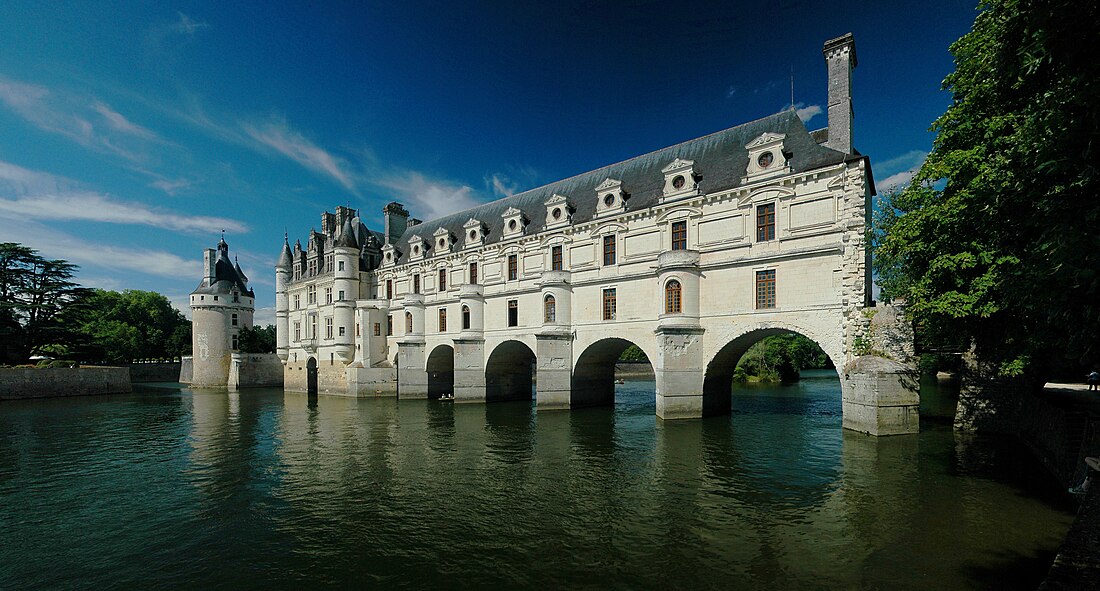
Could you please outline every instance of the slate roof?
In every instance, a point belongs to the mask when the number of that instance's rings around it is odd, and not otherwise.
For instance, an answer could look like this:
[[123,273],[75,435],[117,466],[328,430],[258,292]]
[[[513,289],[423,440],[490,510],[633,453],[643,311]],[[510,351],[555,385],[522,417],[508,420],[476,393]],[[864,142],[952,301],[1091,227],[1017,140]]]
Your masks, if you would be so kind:
[[228,254],[228,247],[223,240],[219,244],[219,248],[216,256],[214,281],[209,285],[205,284],[205,277],[191,294],[229,294],[235,286],[240,294],[254,298],[254,291],[247,286],[247,279],[244,275],[243,271],[239,271],[239,266],[229,261]]
[[[485,244],[501,241],[504,224],[501,214],[511,206],[522,210],[529,220],[528,226],[534,233],[542,230],[546,221],[546,200],[556,193],[567,197],[574,211],[571,222],[575,225],[593,220],[597,201],[596,186],[608,178],[619,179],[627,196],[626,212],[648,209],[657,204],[663,192],[665,178],[661,170],[677,158],[693,160],[695,173],[700,176],[699,191],[703,194],[739,186],[748,166],[748,153],[744,146],[766,132],[785,134],[784,146],[793,173],[799,173],[862,158],[857,154],[849,155],[818,144],[792,109],[776,114],[546,185],[521,193],[409,227],[395,244],[402,253],[396,264],[406,264],[409,258],[409,241],[413,235],[429,238],[440,226],[457,236],[460,245],[465,234],[463,226],[471,217],[486,225]],[[425,258],[433,257],[430,243]]]

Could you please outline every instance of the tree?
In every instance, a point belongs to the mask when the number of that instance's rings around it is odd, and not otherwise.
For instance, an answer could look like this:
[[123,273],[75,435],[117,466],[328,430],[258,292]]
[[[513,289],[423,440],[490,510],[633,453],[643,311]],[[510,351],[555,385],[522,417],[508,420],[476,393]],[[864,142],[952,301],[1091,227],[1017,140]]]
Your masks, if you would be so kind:
[[1100,177],[1097,173],[1100,142],[1100,63],[1087,49],[1100,43],[1100,8],[1095,2],[991,0],[983,3],[972,30],[951,46],[957,68],[943,83],[954,97],[947,111],[931,126],[936,135],[932,151],[908,187],[885,196],[873,237],[876,270],[885,295],[904,297],[923,344],[944,348],[973,345],[979,358],[992,364],[1002,376],[1032,375],[1041,378],[1059,363],[1096,361],[1100,311],[1094,304],[1100,292]]
[[269,324],[265,327],[241,328],[238,335],[238,350],[244,353],[274,353],[276,349],[276,334],[274,325]]
[[71,281],[77,267],[63,260],[47,260],[32,249],[16,243],[0,243],[0,361],[7,363],[20,363],[48,347],[66,346],[73,341],[76,319],[83,310],[89,294],[88,290]]
[[788,381],[797,379],[801,370],[828,367],[829,359],[822,349],[813,340],[794,332],[767,337],[753,344],[745,353],[738,362],[734,375],[741,380],[747,380],[750,376],[763,381]]
[[94,290],[82,320],[80,331],[84,337],[84,346],[77,356],[88,360],[114,362],[127,362],[137,359],[157,359],[174,358],[190,352],[190,324],[165,296],[155,292],[136,290],[127,290],[120,292],[105,290]]

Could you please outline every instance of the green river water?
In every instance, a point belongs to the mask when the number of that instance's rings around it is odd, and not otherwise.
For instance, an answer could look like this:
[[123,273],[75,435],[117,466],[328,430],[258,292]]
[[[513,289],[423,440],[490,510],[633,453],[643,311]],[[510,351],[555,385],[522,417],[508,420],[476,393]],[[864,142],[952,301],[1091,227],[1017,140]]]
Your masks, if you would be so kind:
[[957,436],[941,417],[954,407],[949,397],[931,387],[921,394],[924,419],[920,435],[876,438],[842,430],[839,381],[828,371],[810,373],[798,384],[735,389],[731,416],[666,422],[654,418],[653,381],[630,381],[618,387],[615,407],[537,413],[532,403],[471,404],[307,396],[278,390],[252,390],[231,394],[165,387],[141,389],[131,395],[0,403],[0,589],[358,588],[781,589],[1033,589],[1043,577],[1072,518],[1072,507],[1051,477],[1014,441]]

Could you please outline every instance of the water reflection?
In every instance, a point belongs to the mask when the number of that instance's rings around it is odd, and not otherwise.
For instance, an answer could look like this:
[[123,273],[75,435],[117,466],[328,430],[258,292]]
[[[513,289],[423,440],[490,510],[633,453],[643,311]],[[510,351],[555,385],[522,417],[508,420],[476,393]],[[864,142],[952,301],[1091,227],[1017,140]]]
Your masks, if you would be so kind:
[[140,580],[150,588],[207,586],[298,588],[305,586],[651,588],[655,587],[856,588],[982,588],[1012,572],[1007,586],[1035,583],[1070,519],[1023,450],[1007,442],[956,438],[946,425],[933,425],[918,436],[875,438],[841,430],[839,382],[807,379],[796,385],[736,391],[731,416],[694,421],[660,421],[654,417],[653,382],[628,382],[617,387],[615,407],[539,412],[530,403],[464,404],[304,395],[268,389],[241,392],[165,391],[109,398],[5,404],[0,419],[0,588],[64,585],[75,580],[96,588]]

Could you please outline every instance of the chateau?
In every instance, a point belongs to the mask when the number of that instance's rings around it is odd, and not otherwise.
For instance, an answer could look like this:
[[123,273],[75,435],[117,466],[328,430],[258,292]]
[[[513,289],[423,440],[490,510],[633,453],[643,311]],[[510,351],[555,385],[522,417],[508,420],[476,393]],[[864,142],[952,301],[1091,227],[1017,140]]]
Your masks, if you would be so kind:
[[669,420],[729,412],[732,375],[739,357],[755,342],[774,333],[798,332],[819,343],[842,375],[844,426],[876,435],[917,431],[917,395],[897,386],[899,368],[861,359],[860,343],[869,338],[870,276],[865,238],[874,186],[870,163],[852,147],[851,74],[857,59],[850,33],[824,44],[828,76],[828,128],[810,132],[792,109],[444,217],[421,222],[396,202],[385,206],[383,231],[370,231],[357,211],[343,207],[322,214],[320,231],[311,231],[305,247],[285,241],[276,269],[278,355],[283,360],[285,389],[363,396],[396,395],[403,399],[453,397],[458,403],[535,398],[539,411],[611,403],[614,395],[614,363],[634,343],[648,356],[656,377],[656,415]]

